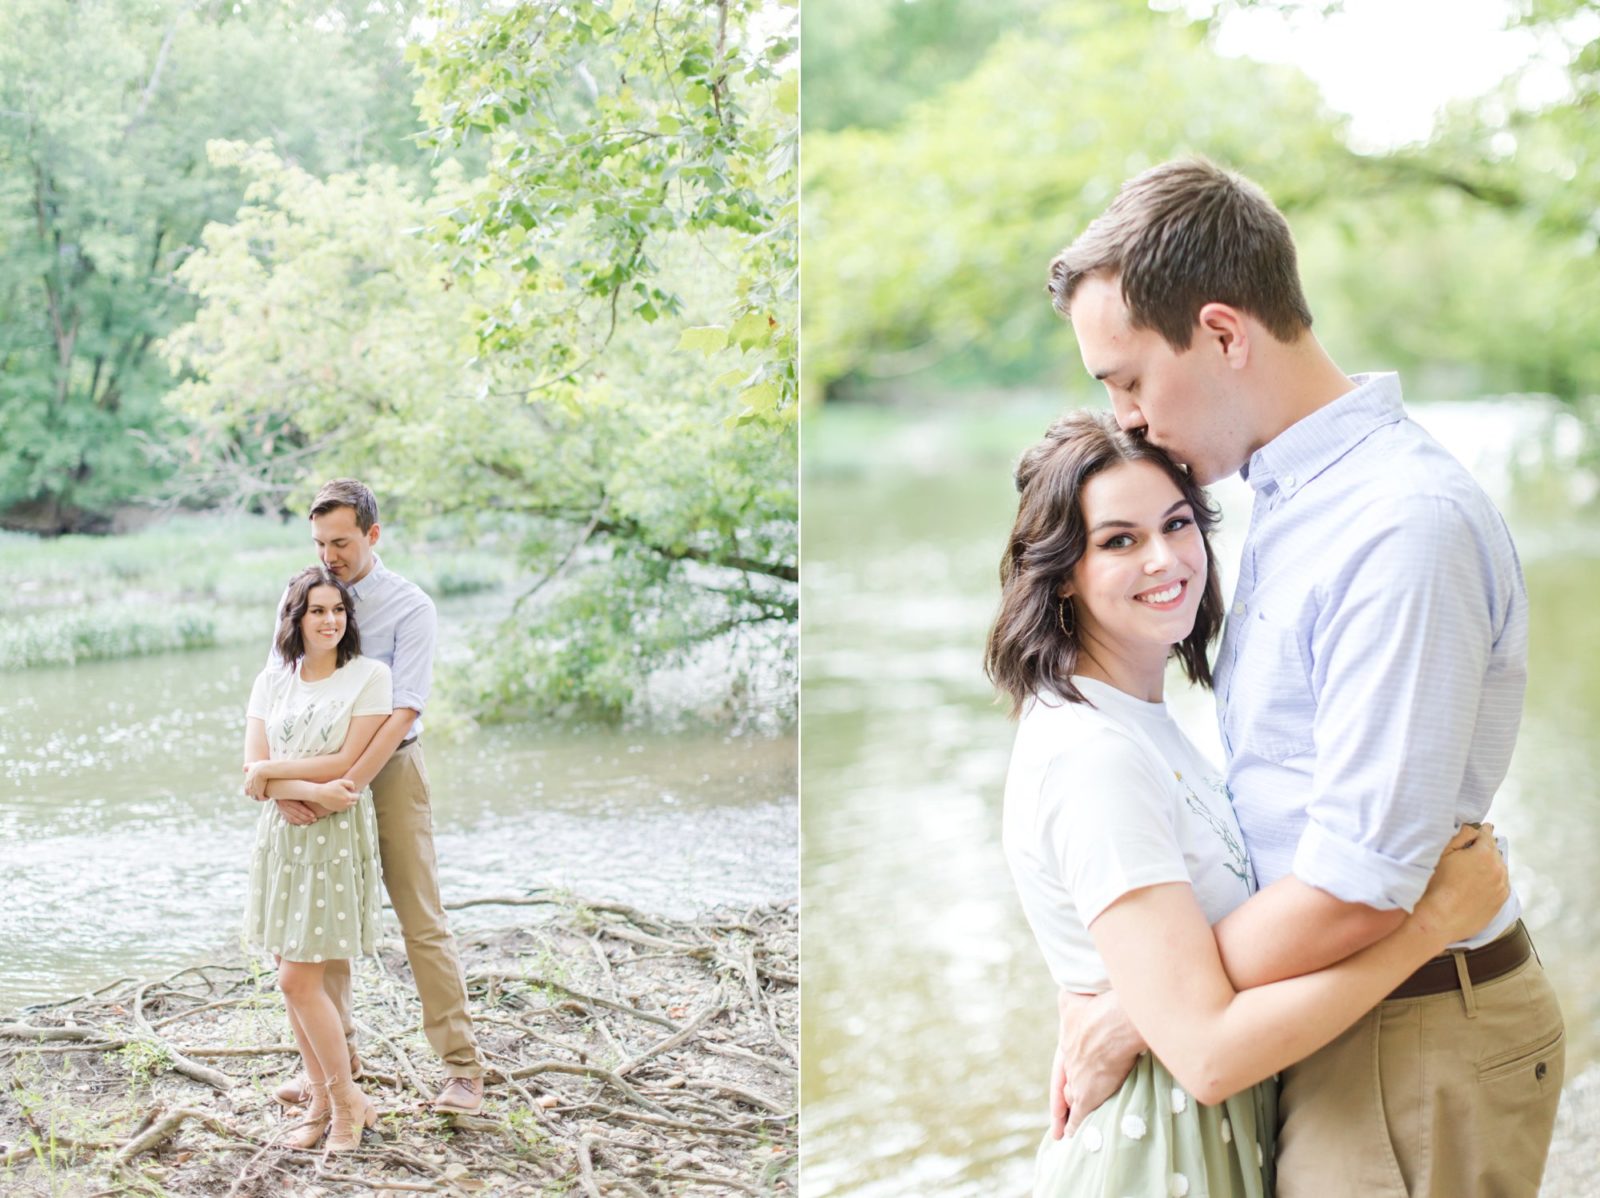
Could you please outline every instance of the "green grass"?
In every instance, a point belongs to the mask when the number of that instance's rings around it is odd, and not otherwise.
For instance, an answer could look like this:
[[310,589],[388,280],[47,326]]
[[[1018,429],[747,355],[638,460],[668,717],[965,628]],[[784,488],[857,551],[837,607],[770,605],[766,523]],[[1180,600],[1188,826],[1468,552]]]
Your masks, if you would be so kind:
[[[303,523],[285,525],[269,518],[183,516],[133,534],[114,537],[70,536],[50,539],[0,532],[0,669],[22,669],[237,643],[261,635],[267,611],[293,573],[314,561],[309,530]],[[516,564],[509,554],[413,539],[392,532],[381,549],[385,562],[438,598],[498,589],[516,574]]]

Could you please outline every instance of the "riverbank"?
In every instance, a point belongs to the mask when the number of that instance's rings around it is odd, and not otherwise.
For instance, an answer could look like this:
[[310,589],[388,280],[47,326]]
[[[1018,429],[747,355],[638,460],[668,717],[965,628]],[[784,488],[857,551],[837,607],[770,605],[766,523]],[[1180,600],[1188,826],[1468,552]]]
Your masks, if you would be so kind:
[[377,958],[359,961],[356,994],[366,1087],[380,1109],[379,1125],[356,1152],[331,1161],[275,1143],[291,1123],[271,1091],[296,1065],[272,971],[242,958],[195,966],[162,979],[126,978],[88,994],[0,1017],[0,1188],[12,1196],[173,1195],[177,1198],[408,1193],[542,1194],[793,1194],[797,1151],[798,910],[794,901],[674,921],[627,906],[538,893],[473,901],[472,905],[527,906],[529,918],[519,926],[458,934],[479,1042],[490,1068],[484,1113],[475,1117],[434,1115],[426,1104],[443,1080],[420,1029],[420,1011],[399,940],[385,940]]
[[[121,536],[68,535],[52,539],[0,531],[0,670],[19,670],[263,640],[270,629],[272,607],[291,574],[315,561],[311,539],[304,521],[287,524],[264,516],[181,514]],[[438,599],[501,589],[516,576],[515,560],[495,548],[408,538],[402,529],[388,530],[382,549],[386,562]]]

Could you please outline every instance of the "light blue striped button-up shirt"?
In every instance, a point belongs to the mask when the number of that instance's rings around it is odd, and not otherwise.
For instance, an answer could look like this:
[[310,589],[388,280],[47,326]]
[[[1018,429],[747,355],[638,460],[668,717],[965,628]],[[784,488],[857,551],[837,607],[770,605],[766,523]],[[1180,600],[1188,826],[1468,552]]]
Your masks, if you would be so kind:
[[[1503,518],[1467,470],[1404,413],[1397,375],[1353,375],[1358,388],[1295,424],[1253,455],[1243,473],[1255,494],[1252,518],[1215,671],[1218,713],[1235,807],[1261,886],[1290,874],[1341,899],[1386,909],[1415,907],[1445,842],[1461,822],[1482,820],[1506,772],[1520,721],[1526,673],[1527,601],[1519,562]],[[1484,944],[1510,926],[1521,910],[1514,894],[1493,922],[1468,944]]]

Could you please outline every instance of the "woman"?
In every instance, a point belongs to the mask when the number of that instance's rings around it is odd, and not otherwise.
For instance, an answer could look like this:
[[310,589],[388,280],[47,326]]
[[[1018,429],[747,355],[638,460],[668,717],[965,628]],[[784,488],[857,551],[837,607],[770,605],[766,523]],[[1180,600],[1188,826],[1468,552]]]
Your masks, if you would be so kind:
[[359,1144],[362,1128],[375,1124],[375,1109],[353,1080],[349,1052],[338,1012],[322,986],[325,961],[373,952],[380,910],[377,834],[372,804],[339,776],[356,762],[392,709],[390,671],[382,662],[362,657],[351,593],[334,575],[318,565],[290,580],[275,641],[279,664],[267,667],[255,680],[249,702],[245,747],[246,791],[262,799],[271,780],[323,781],[310,804],[319,818],[302,826],[288,821],[273,802],[262,803],[246,908],[246,938],[275,955],[290,1022],[310,1084],[311,1101],[301,1122],[285,1141],[309,1149],[327,1133],[327,1152],[349,1151]]
[[1150,1048],[1117,1094],[1089,1116],[1077,1135],[1040,1146],[1034,1193],[1052,1198],[1125,1195],[1271,1195],[1276,1072],[1331,1040],[1429,959],[1484,925],[1506,900],[1509,886],[1488,829],[1464,828],[1447,849],[1425,897],[1393,935],[1326,970],[1236,993],[1224,971],[1211,926],[1249,898],[1256,886],[1225,784],[1177,728],[1162,703],[1164,667],[1175,652],[1191,682],[1211,685],[1206,649],[1222,622],[1220,594],[1207,534],[1216,516],[1197,485],[1160,450],[1120,431],[1107,413],[1079,412],[1058,421],[1018,465],[1019,512],[1001,565],[1002,603],[986,649],[986,672],[1021,718],[1006,787],[1003,840],[1023,906],[1058,984],[1087,994],[1113,989]]

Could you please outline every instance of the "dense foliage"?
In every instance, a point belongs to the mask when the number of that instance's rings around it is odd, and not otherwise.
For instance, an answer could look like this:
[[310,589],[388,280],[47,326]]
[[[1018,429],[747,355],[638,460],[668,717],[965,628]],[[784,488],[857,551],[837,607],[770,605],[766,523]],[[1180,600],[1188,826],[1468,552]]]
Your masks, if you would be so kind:
[[156,341],[189,314],[190,301],[172,279],[208,221],[232,214],[240,199],[237,177],[207,164],[205,140],[271,131],[283,153],[317,171],[376,161],[419,163],[421,156],[404,138],[410,118],[406,93],[393,87],[400,52],[391,35],[405,18],[405,5],[265,3],[246,5],[200,5],[173,0],[17,0],[0,10],[0,523],[51,530],[104,525],[114,504],[149,495],[171,467],[143,449],[172,435],[178,425],[160,401],[171,380],[151,350]]
[[[358,473],[411,517],[450,517],[471,534],[495,534],[538,578],[473,671],[471,701],[491,715],[577,706],[615,713],[625,708],[647,673],[717,643],[730,661],[743,637],[791,659],[796,600],[795,365],[796,273],[794,76],[779,73],[793,49],[784,14],[735,1],[636,8],[624,2],[516,7],[443,23],[410,53],[423,73],[418,102],[442,162],[426,195],[391,168],[317,176],[263,144],[213,142],[210,161],[247,179],[246,202],[232,222],[212,224],[177,279],[201,301],[194,319],[163,343],[169,363],[187,378],[171,400],[195,428],[185,449],[210,470],[193,476],[213,489],[297,507],[320,476]],[[459,149],[485,163],[481,175],[442,155]]]
[[[917,62],[950,62],[985,44],[973,70],[908,97],[893,83],[839,107],[821,98],[829,128],[807,132],[805,157],[806,385],[809,398],[892,385],[914,375],[923,385],[1019,384],[1077,375],[1069,369],[1068,337],[1042,291],[1045,265],[1133,172],[1180,153],[1201,152],[1257,178],[1291,216],[1319,332],[1349,369],[1393,367],[1407,371],[1413,393],[1460,396],[1490,391],[1545,391],[1575,402],[1600,392],[1600,350],[1588,327],[1600,304],[1596,212],[1600,146],[1592,119],[1600,71],[1600,24],[1593,4],[1558,0],[1526,6],[1526,21],[1567,39],[1569,96],[1554,105],[1526,107],[1517,82],[1448,114],[1431,141],[1381,154],[1354,154],[1342,126],[1298,71],[1220,56],[1212,47],[1216,18],[1192,20],[1193,5],[1145,5],[1116,0],[1058,0],[1021,29],[983,41],[987,6],[947,0],[961,15],[945,28],[966,43],[928,49],[929,30],[914,25],[908,35]],[[845,68],[829,52],[856,54],[849,32],[907,21],[887,0],[862,5],[843,27],[807,46],[808,130],[813,87]],[[1299,0],[1254,0],[1253,7],[1327,8]]]

